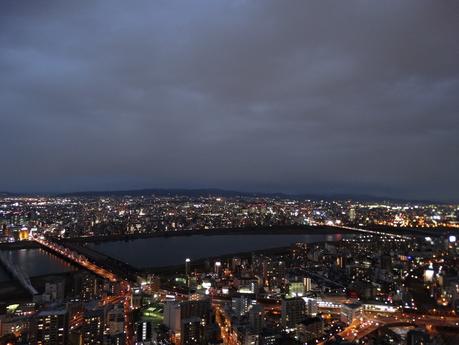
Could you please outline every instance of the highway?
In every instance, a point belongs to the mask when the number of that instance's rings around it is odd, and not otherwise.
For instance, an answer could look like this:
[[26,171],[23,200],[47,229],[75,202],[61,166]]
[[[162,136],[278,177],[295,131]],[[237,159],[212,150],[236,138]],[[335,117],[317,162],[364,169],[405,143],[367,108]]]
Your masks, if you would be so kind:
[[445,326],[457,327],[459,332],[459,317],[447,317],[431,315],[408,314],[399,312],[389,316],[377,315],[366,313],[363,315],[361,319],[355,320],[338,335],[349,341],[359,340],[369,335],[382,327],[388,327],[404,325],[422,326],[432,330],[432,327]]
[[340,225],[338,225],[326,224],[328,225],[335,228],[348,230],[365,233],[365,234],[369,234],[383,236],[388,236],[402,239],[411,240],[412,238],[413,237],[409,236],[398,234],[384,232],[380,231],[364,229],[362,228],[358,228]]
[[116,275],[103,268],[96,265],[90,261],[82,255],[54,242],[49,241],[42,238],[36,237],[31,238],[36,242],[45,247],[53,252],[58,254],[90,271],[94,273],[99,276],[112,282],[120,281],[116,276]]

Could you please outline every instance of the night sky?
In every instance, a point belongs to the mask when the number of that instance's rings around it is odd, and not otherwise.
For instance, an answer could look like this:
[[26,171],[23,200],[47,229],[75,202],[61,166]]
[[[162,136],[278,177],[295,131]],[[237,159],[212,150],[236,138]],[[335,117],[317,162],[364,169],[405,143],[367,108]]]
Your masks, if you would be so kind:
[[0,191],[21,192],[51,192],[148,188],[219,188],[246,191],[301,193],[350,193],[421,199],[459,200],[459,1],[194,1],[7,1],[0,2]]

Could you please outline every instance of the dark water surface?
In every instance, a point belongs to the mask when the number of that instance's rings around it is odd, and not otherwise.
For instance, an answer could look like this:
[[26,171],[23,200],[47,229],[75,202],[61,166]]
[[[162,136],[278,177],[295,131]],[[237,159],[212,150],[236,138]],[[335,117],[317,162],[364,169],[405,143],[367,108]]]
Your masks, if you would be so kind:
[[193,260],[242,252],[247,252],[272,248],[288,246],[298,242],[304,242],[308,243],[324,241],[339,241],[345,236],[352,236],[339,234],[327,235],[277,234],[237,234],[233,235],[198,235],[167,237],[157,237],[137,239],[128,241],[113,241],[87,244],[92,248],[100,252],[125,262],[137,268],[158,267],[177,265],[182,264],[187,257]]
[[[39,275],[55,274],[78,270],[76,268],[64,260],[49,253],[41,249],[32,249],[28,248],[28,249],[7,250],[3,251],[8,257],[30,277],[41,276]],[[3,267],[0,266],[0,281],[6,281],[11,279]]]

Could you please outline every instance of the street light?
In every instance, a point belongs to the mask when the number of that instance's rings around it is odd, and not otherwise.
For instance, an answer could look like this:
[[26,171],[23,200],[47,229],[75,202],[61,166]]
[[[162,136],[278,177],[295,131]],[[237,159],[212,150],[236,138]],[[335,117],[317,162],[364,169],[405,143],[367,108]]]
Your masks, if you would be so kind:
[[191,260],[190,258],[186,258],[185,261],[185,273],[188,278],[190,265]]
[[220,261],[216,261],[215,264],[215,272],[218,276],[219,272],[221,266],[221,262]]
[[186,284],[188,289],[188,293],[189,295],[190,283],[189,278],[190,264],[191,260],[190,258],[186,258],[185,261],[185,266]]

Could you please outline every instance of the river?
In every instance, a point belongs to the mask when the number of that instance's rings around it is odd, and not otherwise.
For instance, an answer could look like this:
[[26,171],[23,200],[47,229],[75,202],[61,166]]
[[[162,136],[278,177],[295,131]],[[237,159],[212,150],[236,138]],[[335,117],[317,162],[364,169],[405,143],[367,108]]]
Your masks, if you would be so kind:
[[289,246],[298,242],[308,243],[326,241],[340,241],[344,236],[340,234],[325,235],[281,234],[235,234],[233,235],[199,235],[143,238],[134,240],[101,242],[88,244],[92,249],[127,263],[139,269],[146,268],[179,265],[187,258],[194,260],[236,253],[254,251]]
[[[42,249],[30,248],[26,249],[22,249],[8,250],[2,251],[9,256],[13,263],[14,263],[19,267],[30,277],[34,277],[44,275],[62,273],[77,270],[77,268],[60,258],[53,255]],[[0,281],[7,281],[11,279],[7,272],[0,265]]]

